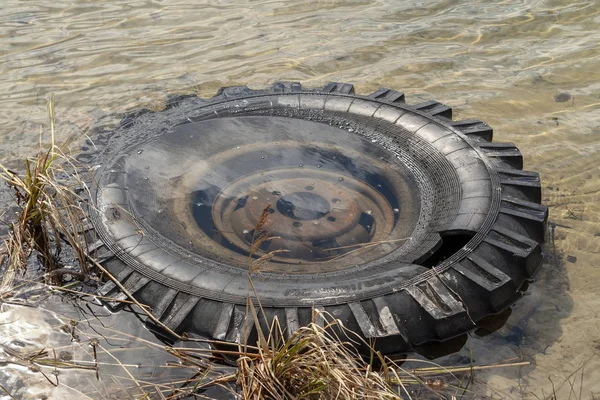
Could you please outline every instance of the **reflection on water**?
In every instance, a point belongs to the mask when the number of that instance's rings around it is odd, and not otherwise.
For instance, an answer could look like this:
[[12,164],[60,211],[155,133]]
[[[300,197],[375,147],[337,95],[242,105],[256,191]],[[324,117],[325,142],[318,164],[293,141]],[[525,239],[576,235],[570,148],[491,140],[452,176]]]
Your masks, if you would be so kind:
[[[461,352],[439,360],[453,364],[467,358],[471,347],[475,363],[492,363],[515,359],[532,362],[530,366],[477,374],[481,391],[498,398],[534,398],[549,394],[549,376],[560,394],[567,397],[571,386],[564,380],[576,371],[576,388],[583,376],[582,398],[599,397],[600,342],[596,333],[600,327],[600,197],[600,161],[598,123],[600,116],[599,58],[600,4],[596,1],[539,0],[462,2],[452,1],[256,1],[246,8],[237,3],[213,1],[200,5],[190,0],[174,0],[167,4],[149,1],[103,2],[76,1],[30,2],[4,0],[0,14],[0,159],[13,167],[16,159],[36,150],[40,126],[47,121],[46,101],[50,92],[56,93],[60,141],[74,134],[79,139],[92,127],[106,127],[118,120],[116,113],[138,106],[160,109],[168,93],[196,93],[210,97],[220,86],[242,84],[261,88],[276,80],[298,80],[315,87],[329,80],[355,82],[360,93],[386,86],[405,91],[409,102],[433,98],[453,106],[456,118],[481,118],[494,127],[496,141],[514,141],[524,153],[526,168],[541,171],[544,187],[544,203],[550,207],[550,222],[555,225],[546,248],[547,262],[523,299],[516,304],[505,325],[484,337],[473,334]],[[48,323],[34,311],[11,316],[0,327],[4,339],[6,329],[21,329],[35,335],[32,325]],[[82,398],[68,389],[51,389],[46,381],[33,382],[30,377],[7,386],[28,385],[30,399],[47,390],[61,390],[64,398]],[[95,399],[105,397],[128,377],[121,368],[110,381],[95,383],[98,393],[86,392]],[[14,369],[3,369],[2,385],[19,376]],[[138,332],[136,322],[129,323],[130,332]],[[93,373],[78,384],[93,382]],[[42,343],[45,338],[31,337],[32,342]],[[70,144],[75,150],[81,144],[75,140]]]
[[[130,198],[137,215],[151,227],[183,248],[212,260],[225,262],[247,269],[249,253],[258,258],[270,253],[270,259],[265,263],[270,269],[276,262],[284,272],[307,273],[302,265],[323,263],[320,270],[328,271],[366,263],[399,249],[398,243],[415,234],[420,209],[417,179],[408,166],[389,167],[394,157],[413,160],[410,155],[397,156],[375,143],[377,139],[368,139],[356,133],[356,124],[344,129],[334,125],[281,117],[239,116],[235,118],[223,117],[175,127],[172,132],[153,141],[142,141],[131,143],[131,155],[115,162],[115,168],[123,164],[127,183],[137,188],[130,191]],[[255,250],[253,244],[262,234],[269,237]],[[382,244],[358,252],[359,246],[370,242]],[[264,212],[268,212],[268,220],[256,230]]]

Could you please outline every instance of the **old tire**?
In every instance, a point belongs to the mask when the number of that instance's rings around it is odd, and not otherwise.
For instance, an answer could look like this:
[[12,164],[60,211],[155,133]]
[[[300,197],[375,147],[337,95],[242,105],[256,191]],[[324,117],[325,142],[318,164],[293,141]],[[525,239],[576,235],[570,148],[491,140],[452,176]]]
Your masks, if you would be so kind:
[[[482,318],[501,311],[518,299],[522,285],[534,275],[543,258],[541,247],[546,232],[547,210],[542,204],[539,174],[522,170],[522,155],[512,143],[492,143],[492,128],[478,120],[453,121],[451,108],[433,101],[407,106],[401,92],[383,88],[367,96],[356,95],[351,84],[331,83],[320,89],[305,89],[300,84],[283,82],[261,91],[240,87],[225,88],[208,101],[195,96],[173,97],[163,112],[139,111],[125,116],[117,129],[97,136],[94,151],[84,152],[79,158],[95,166],[90,232],[98,237],[89,250],[137,299],[151,306],[153,315],[174,331],[200,334],[227,341],[254,340],[256,329],[244,330],[247,293],[247,229],[267,202],[274,202],[272,232],[283,238],[270,242],[257,253],[289,246],[253,280],[267,317],[264,328],[276,317],[288,333],[311,322],[313,308],[324,310],[367,339],[377,338],[377,348],[386,353],[404,352],[424,342],[444,340],[469,331]],[[107,282],[99,294],[119,299],[125,297],[113,282]],[[337,213],[335,192],[351,205]],[[290,181],[306,188],[293,191]],[[275,184],[283,185],[285,193],[273,189]],[[212,221],[208,228],[200,226],[208,219]]]

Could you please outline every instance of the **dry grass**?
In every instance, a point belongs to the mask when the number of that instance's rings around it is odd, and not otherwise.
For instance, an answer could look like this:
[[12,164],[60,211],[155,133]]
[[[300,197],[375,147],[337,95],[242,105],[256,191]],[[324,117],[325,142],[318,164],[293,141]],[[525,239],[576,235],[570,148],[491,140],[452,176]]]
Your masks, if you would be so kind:
[[[260,346],[258,357],[241,357],[238,361],[239,372],[236,380],[244,399],[357,399],[399,399],[399,394],[393,387],[392,377],[399,379],[393,369],[385,368],[383,375],[374,371],[353,348],[350,343],[342,340],[332,333],[334,327],[338,325],[338,321],[333,321],[323,327],[314,322],[297,330],[288,340],[281,340],[282,332],[276,321],[270,333],[267,352]],[[321,314],[315,313],[315,319],[322,318]]]
[[85,214],[80,204],[82,200],[75,192],[75,187],[85,187],[72,161],[55,143],[54,102],[51,97],[48,107],[50,123],[50,134],[51,146],[46,150],[41,149],[36,158],[24,160],[23,173],[15,172],[0,163],[0,178],[4,180],[13,191],[15,201],[20,209],[17,220],[9,224],[9,234],[0,251],[0,258],[6,265],[0,289],[0,297],[5,297],[11,292],[13,280],[17,274],[26,270],[28,261],[34,251],[49,274],[59,268],[58,260],[62,249],[62,240],[66,241],[74,250],[82,272],[87,274],[86,243],[83,233],[83,221]]

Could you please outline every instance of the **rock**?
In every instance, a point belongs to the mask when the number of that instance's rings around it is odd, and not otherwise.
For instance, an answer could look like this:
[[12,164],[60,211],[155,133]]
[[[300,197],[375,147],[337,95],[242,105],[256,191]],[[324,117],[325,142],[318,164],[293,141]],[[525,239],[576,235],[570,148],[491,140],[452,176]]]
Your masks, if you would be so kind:
[[560,93],[554,96],[554,100],[557,102],[565,102],[569,101],[572,97],[570,94],[563,92],[564,93]]

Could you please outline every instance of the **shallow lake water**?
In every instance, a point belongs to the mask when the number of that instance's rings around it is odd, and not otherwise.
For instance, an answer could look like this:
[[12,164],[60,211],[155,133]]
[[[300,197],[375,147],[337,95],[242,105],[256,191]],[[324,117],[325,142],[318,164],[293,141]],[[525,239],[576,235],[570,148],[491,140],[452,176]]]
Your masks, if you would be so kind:
[[[40,129],[47,130],[47,102],[51,93],[55,93],[58,141],[69,140],[74,154],[91,128],[114,124],[122,111],[137,107],[161,109],[168,94],[194,93],[211,97],[220,86],[245,85],[259,89],[279,80],[294,80],[313,87],[332,81],[353,82],[358,93],[369,93],[382,86],[404,91],[409,104],[433,98],[453,107],[455,119],[480,118],[494,127],[495,141],[515,142],[524,155],[525,169],[542,173],[543,203],[550,207],[550,233],[546,248],[547,260],[525,296],[514,307],[504,326],[487,335],[471,334],[467,343],[459,352],[435,360],[450,366],[472,358],[477,365],[527,361],[529,365],[478,372],[474,394],[506,399],[550,398],[554,389],[560,398],[600,398],[600,4],[594,0],[448,1],[333,0],[301,1],[259,0],[250,2],[171,0],[90,1],[86,0],[24,1],[4,0],[0,12],[0,161],[11,167],[38,149]],[[76,360],[91,360],[89,338],[102,336],[99,380],[93,371],[60,370],[58,388],[49,383],[57,377],[49,370],[47,378],[10,358],[10,350],[0,350],[0,384],[20,399],[63,398],[139,398],[144,391],[160,391],[160,382],[188,376],[167,362],[175,362],[132,314],[111,315],[100,307],[86,314],[57,295],[44,299],[42,308],[5,304],[0,306],[0,344],[16,351],[50,349]],[[1,187],[0,215],[8,207],[8,191]],[[73,337],[70,320],[76,321],[78,343]],[[132,383],[132,377],[151,383],[143,387]],[[11,398],[0,390],[0,399]]]

